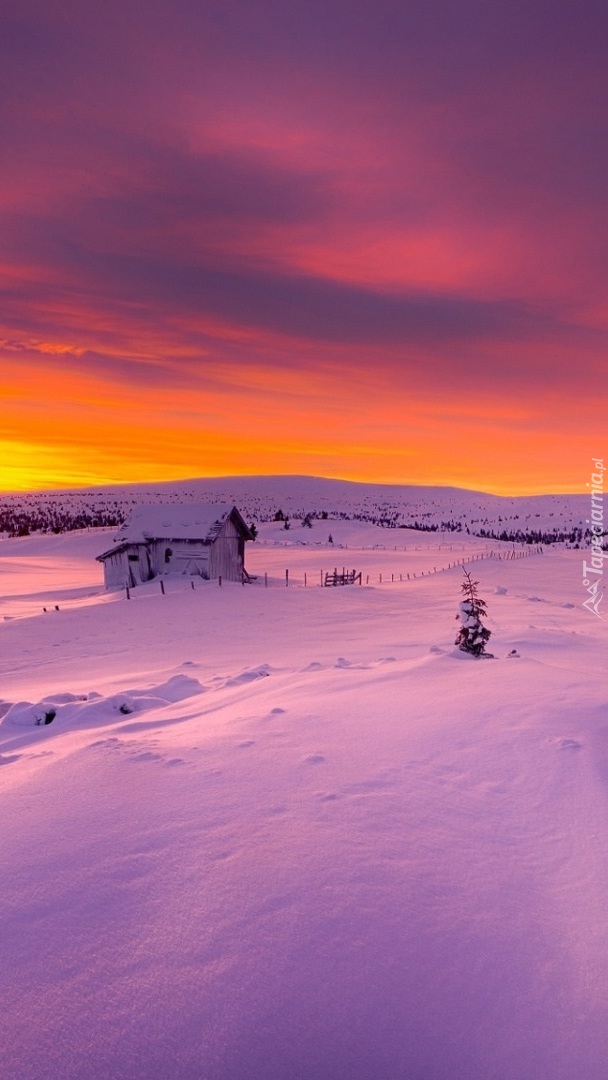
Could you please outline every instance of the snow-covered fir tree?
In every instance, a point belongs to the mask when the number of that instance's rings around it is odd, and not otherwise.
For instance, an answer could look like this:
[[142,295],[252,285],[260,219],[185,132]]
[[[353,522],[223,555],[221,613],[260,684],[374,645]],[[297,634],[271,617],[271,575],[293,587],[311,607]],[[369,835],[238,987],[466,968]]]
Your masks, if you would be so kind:
[[463,568],[465,579],[461,586],[464,598],[461,600],[456,618],[460,620],[460,628],[455,643],[461,650],[477,657],[482,656],[492,657],[493,655],[485,652],[485,646],[491,635],[491,631],[486,628],[481,621],[487,614],[485,602],[478,595],[477,591],[478,581],[473,581],[469,572]]

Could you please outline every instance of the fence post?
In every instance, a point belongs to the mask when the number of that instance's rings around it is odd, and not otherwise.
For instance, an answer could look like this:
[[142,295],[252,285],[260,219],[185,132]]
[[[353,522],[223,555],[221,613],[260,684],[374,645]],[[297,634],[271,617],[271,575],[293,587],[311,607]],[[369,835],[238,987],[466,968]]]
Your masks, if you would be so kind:
[[160,589],[162,594],[165,595],[165,586],[163,581],[161,578],[160,583]]
[[289,571],[290,570],[286,569],[285,574],[285,579],[286,587],[288,587],[289,583]]
[[307,587],[307,574],[308,573],[304,572],[304,586]]
[[223,576],[219,575],[218,580],[219,587],[223,586],[222,585],[222,577]]
[[128,585],[126,588],[126,599],[129,600],[130,600],[130,591]]
[[264,577],[264,584],[267,589],[268,586],[268,577],[267,572],[265,572]]

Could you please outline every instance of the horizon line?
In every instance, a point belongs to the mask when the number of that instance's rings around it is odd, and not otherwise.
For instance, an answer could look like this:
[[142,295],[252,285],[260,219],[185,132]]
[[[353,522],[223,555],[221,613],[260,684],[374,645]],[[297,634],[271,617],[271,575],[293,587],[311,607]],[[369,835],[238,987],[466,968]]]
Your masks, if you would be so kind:
[[158,485],[165,487],[195,483],[248,480],[310,480],[334,483],[341,483],[360,487],[401,488],[414,488],[428,490],[448,490],[501,498],[565,497],[585,495],[586,491],[560,490],[488,490],[484,488],[462,486],[454,483],[444,483],[426,484],[409,481],[383,481],[355,480],[350,478],[301,473],[237,473],[235,474],[197,475],[179,477],[174,479],[128,480],[111,480],[104,482],[65,485],[59,484],[47,485],[40,488],[13,488],[0,490],[0,497],[83,493],[87,491],[98,492],[117,489],[128,489]]

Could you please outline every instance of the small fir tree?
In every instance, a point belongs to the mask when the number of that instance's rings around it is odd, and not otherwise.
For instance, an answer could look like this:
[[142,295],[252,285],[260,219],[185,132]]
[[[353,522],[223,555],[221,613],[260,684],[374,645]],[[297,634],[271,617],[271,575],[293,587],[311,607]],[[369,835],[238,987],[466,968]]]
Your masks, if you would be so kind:
[[464,598],[460,603],[456,618],[460,620],[460,628],[455,643],[461,650],[477,657],[482,656],[491,657],[491,654],[485,652],[486,644],[491,635],[491,631],[484,626],[482,621],[487,615],[485,602],[478,595],[477,591],[478,581],[473,581],[469,572],[463,568],[465,579],[461,586]]

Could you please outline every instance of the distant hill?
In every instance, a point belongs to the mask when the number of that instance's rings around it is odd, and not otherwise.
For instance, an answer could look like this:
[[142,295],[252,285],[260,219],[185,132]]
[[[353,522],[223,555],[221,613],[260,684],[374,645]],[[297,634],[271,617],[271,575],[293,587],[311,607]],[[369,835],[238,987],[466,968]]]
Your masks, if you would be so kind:
[[133,506],[140,503],[189,501],[234,503],[249,521],[271,521],[279,511],[293,520],[306,516],[366,520],[389,528],[408,527],[462,531],[511,539],[528,539],[532,541],[578,543],[584,538],[589,507],[588,496],[581,494],[556,494],[510,497],[450,487],[372,484],[307,476],[228,476],[224,477],[60,491],[0,495],[0,535],[26,535],[34,531],[63,532],[79,528],[119,526]]

